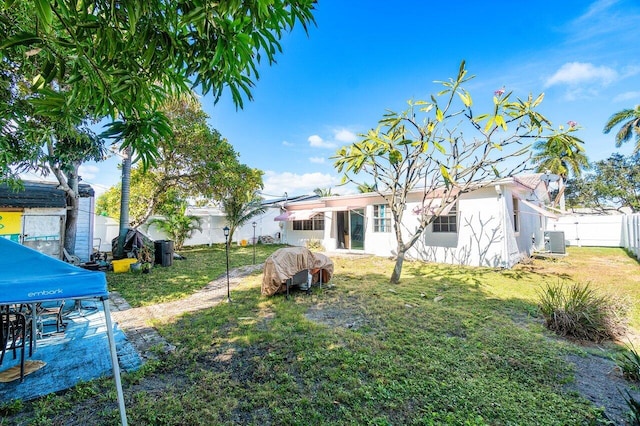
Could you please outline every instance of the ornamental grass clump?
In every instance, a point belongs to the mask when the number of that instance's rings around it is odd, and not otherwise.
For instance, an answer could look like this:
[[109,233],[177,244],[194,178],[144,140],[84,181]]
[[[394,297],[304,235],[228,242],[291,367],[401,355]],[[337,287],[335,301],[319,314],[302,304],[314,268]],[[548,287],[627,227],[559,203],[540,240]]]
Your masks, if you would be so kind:
[[640,355],[631,342],[627,347],[627,350],[617,356],[616,363],[622,372],[623,376],[630,381],[640,381]]
[[608,295],[599,294],[587,284],[574,283],[568,285],[561,283],[547,285],[539,291],[539,307],[545,319],[546,327],[561,336],[582,340],[597,342],[620,338],[626,333],[628,325],[628,314],[630,307],[628,302],[621,298]]

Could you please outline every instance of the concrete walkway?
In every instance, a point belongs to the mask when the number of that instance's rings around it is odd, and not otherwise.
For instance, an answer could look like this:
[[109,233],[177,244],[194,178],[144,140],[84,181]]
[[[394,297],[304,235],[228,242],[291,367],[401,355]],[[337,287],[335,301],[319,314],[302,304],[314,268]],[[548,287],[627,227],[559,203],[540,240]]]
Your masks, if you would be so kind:
[[[221,302],[226,300],[227,292],[227,279],[226,274],[208,283],[204,288],[185,298],[178,300],[144,307],[132,308],[118,292],[110,292],[113,321],[117,323],[124,332],[143,360],[156,357],[156,351],[169,352],[175,349],[160,336],[152,324],[158,322],[167,322],[185,313],[197,311],[214,306]],[[240,267],[229,271],[229,285],[232,289],[241,282],[243,277],[263,268],[263,264]]]

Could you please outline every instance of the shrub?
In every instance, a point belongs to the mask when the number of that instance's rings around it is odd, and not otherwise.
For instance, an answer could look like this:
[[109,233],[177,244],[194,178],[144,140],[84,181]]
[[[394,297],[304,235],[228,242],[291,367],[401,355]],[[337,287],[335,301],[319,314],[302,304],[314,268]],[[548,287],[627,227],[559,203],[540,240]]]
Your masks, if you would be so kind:
[[306,248],[312,251],[324,251],[324,248],[320,239],[310,239],[306,241]]
[[629,304],[622,299],[611,296],[597,294],[589,285],[576,283],[569,285],[559,283],[546,285],[539,293],[539,307],[545,319],[547,328],[561,336],[597,342],[621,337],[627,332]]
[[630,424],[633,426],[640,426],[640,401],[634,399],[627,389],[625,398],[623,394],[623,396],[630,410]]
[[640,381],[640,355],[632,344],[629,344],[626,351],[616,357],[616,363],[621,370],[624,376],[627,380],[634,381]]

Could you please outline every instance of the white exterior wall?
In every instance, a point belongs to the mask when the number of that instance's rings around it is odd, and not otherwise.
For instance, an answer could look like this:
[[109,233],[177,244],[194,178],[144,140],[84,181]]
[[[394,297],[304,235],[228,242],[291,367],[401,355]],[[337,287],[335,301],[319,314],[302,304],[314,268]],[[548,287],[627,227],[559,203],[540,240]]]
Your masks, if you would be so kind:
[[[185,241],[184,246],[220,244],[225,242],[223,228],[228,225],[225,216],[219,211],[204,212],[197,208],[186,213],[201,217],[201,231],[196,231],[193,236]],[[240,244],[243,239],[250,245],[252,242],[254,229],[251,223],[256,222],[255,235],[257,240],[262,236],[272,236],[276,244],[280,242],[281,229],[279,223],[273,220],[280,212],[279,208],[268,208],[264,214],[255,217],[234,232],[233,243]],[[111,241],[119,235],[119,224],[115,219],[98,216],[95,221],[94,230],[95,239],[101,238],[101,251],[111,251]],[[155,225],[147,226],[143,225],[138,229],[152,240],[165,240],[170,238]]]
[[119,222],[112,218],[104,216],[95,216],[93,233],[96,247],[99,247],[99,252],[111,252],[112,248],[112,240],[118,237],[119,231]]
[[336,246],[336,239],[333,234],[336,230],[332,230],[332,226],[335,213],[329,212],[319,213],[317,214],[325,216],[324,230],[320,230],[316,231],[312,230],[293,230],[293,221],[280,221],[276,222],[282,237],[281,239],[282,243],[293,246],[306,247],[308,242],[312,240],[316,240],[320,242],[327,251],[332,251]]
[[[499,186],[499,193],[493,185],[476,191],[462,195],[457,204],[458,231],[454,233],[433,232],[433,224],[429,225],[418,241],[406,254],[410,258],[441,263],[496,267],[510,267],[544,246],[544,234],[546,219],[521,201],[518,208],[519,232],[514,230],[513,197],[535,198],[531,190],[526,190],[526,196],[512,193],[508,186]],[[394,231],[381,233],[373,231],[373,205],[386,203],[380,198],[367,197],[368,206],[364,207],[365,227],[364,250],[352,250],[379,256],[395,256],[397,247]],[[337,246],[334,225],[337,212],[325,212],[325,231],[292,231],[292,222],[285,222],[287,243],[291,245],[304,246],[309,239],[322,239],[322,243],[327,251],[335,251]],[[422,205],[420,201],[407,202],[406,211],[403,218],[402,231],[407,241],[410,233],[414,232],[418,225],[419,217],[413,213],[413,209]],[[345,200],[346,205],[360,201]]]
[[[364,253],[371,254],[378,256],[390,256],[397,252],[397,244],[393,227],[393,221],[391,218],[392,226],[390,232],[374,232],[374,217],[373,212],[374,208],[374,204],[365,207],[365,230]],[[374,203],[378,205],[382,203]],[[391,213],[389,209],[389,216]]]
[[560,217],[558,220],[550,220],[548,230],[557,231],[563,231],[567,245],[578,246],[619,247],[624,247],[623,226],[624,215],[568,215]]
[[[411,252],[412,256],[423,260],[441,263],[496,267],[509,266],[504,258],[505,244],[502,210],[504,203],[492,187],[462,195],[457,204],[458,214],[458,233],[447,233],[433,232],[432,224],[428,226],[419,242]],[[409,211],[415,206],[408,206]]]

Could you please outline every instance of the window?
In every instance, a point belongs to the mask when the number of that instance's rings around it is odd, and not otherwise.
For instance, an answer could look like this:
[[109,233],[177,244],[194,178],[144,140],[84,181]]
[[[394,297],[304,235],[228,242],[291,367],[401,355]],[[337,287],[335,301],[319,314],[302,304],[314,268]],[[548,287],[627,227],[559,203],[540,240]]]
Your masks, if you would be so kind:
[[433,232],[449,233],[453,233],[457,232],[457,208],[455,204],[446,215],[444,214],[439,216],[434,219],[432,229]]
[[302,230],[306,231],[309,230],[324,230],[324,214],[319,214],[308,220],[293,220],[293,230],[298,230],[298,231]]
[[385,205],[373,205],[374,211],[373,217],[374,223],[374,232],[391,232],[391,220],[389,206]]
[[519,228],[519,201],[517,198],[513,198],[513,220],[514,232],[518,233],[520,229]]

